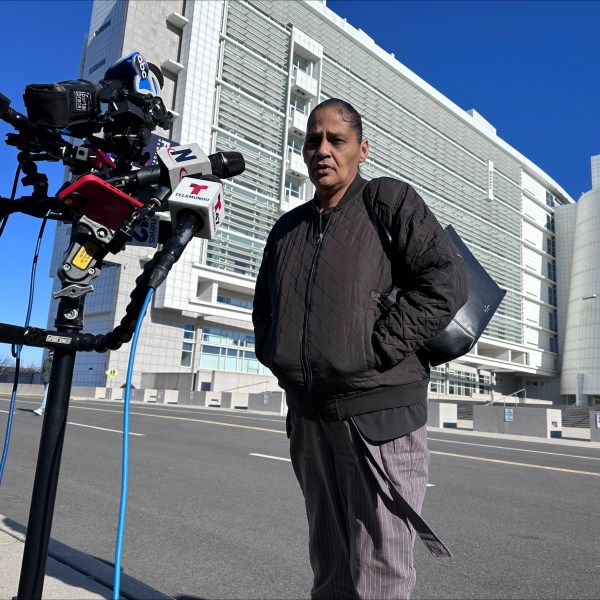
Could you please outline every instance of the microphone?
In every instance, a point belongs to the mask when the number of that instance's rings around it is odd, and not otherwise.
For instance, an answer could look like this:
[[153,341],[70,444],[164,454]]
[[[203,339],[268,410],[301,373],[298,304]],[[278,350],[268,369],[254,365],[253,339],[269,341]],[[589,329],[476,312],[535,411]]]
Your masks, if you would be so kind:
[[141,53],[137,52],[132,52],[115,63],[105,72],[101,84],[107,84],[112,81],[118,80],[126,82],[130,88],[139,94],[149,96],[159,96],[160,90],[164,84],[164,78],[159,68],[151,63],[148,63]]
[[200,224],[194,236],[206,239],[213,238],[224,217],[222,184],[213,180],[233,177],[245,171],[245,162],[241,153],[233,151],[218,152],[207,156],[196,143],[159,149],[157,153],[159,164],[142,168],[129,174],[105,180],[91,174],[83,176],[73,183],[65,185],[57,195],[61,203],[74,211],[117,231],[135,209],[143,208],[144,204],[123,190],[134,191],[141,186],[160,185],[171,190],[171,195],[164,208],[169,210],[169,215],[152,217],[146,225],[138,226],[133,232],[130,243],[134,245],[154,246],[164,238],[169,228],[163,219],[170,219],[174,231],[186,209],[197,216]]
[[175,230],[183,218],[191,213],[199,220],[193,235],[204,239],[213,239],[217,229],[221,226],[224,217],[223,190],[221,183],[212,179],[200,179],[193,177],[185,177],[177,186],[171,195],[168,202],[173,229]]
[[220,179],[233,177],[242,173],[245,169],[245,163],[242,155],[237,152],[220,152],[206,156],[197,143],[160,148],[157,152],[158,159],[164,168],[162,172],[167,172],[171,189],[174,190],[182,179],[187,176],[202,175],[214,175]]
[[11,101],[4,95],[0,93],[0,118],[14,127],[15,129],[20,130],[25,129],[30,127],[29,119],[24,115],[13,109],[9,106]]
[[241,153],[232,151],[215,153],[207,157],[197,144],[185,145],[159,149],[157,153],[159,160],[167,171],[172,191],[168,203],[173,229],[177,227],[183,215],[192,212],[200,222],[193,236],[211,240],[224,219],[223,189],[219,179],[233,177],[242,173],[245,169],[245,162]]
[[241,153],[233,151],[219,152],[206,156],[196,143],[183,146],[175,146],[158,150],[157,155],[159,163],[151,166],[143,167],[127,175],[108,180],[117,187],[156,185],[166,185],[173,191],[185,176],[194,176],[213,175],[221,179],[231,178],[245,172],[245,162]]
[[235,151],[224,151],[215,153],[208,156],[211,164],[212,174],[221,179],[231,178],[244,172],[245,168],[245,162],[242,154]]
[[[245,162],[241,153],[233,151],[219,152],[206,156],[197,144],[186,145],[160,148],[156,153],[160,164],[141,169],[134,174],[138,184],[167,183],[172,191],[167,204],[173,232],[181,221],[183,215],[191,213],[197,217],[198,225],[193,236],[205,239],[212,239],[224,220],[223,189],[219,180],[240,175],[245,169]],[[160,241],[168,227],[162,220],[158,228]]]

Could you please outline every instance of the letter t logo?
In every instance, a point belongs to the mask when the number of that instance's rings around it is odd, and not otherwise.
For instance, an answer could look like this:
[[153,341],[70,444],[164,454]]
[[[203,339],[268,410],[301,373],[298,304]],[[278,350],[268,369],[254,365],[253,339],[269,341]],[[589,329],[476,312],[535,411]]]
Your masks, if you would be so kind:
[[198,184],[194,183],[190,183],[191,190],[191,194],[194,195],[199,195],[201,191],[208,189],[207,185]]

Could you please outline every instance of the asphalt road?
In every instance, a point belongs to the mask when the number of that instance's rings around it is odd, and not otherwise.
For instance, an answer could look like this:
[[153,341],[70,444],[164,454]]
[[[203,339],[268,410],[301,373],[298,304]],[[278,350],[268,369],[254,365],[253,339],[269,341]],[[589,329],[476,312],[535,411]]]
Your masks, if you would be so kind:
[[[311,578],[306,547],[307,536],[302,497],[292,471],[282,417],[206,409],[134,404],[131,411],[130,474],[127,517],[122,566],[127,574],[177,599],[257,598],[286,599],[308,598]],[[429,487],[424,508],[424,516],[453,552],[453,559],[434,559],[420,542],[416,543],[417,587],[413,598],[598,598],[600,452],[590,444],[572,445],[559,441],[516,441],[437,430],[430,433],[431,462]],[[113,564],[121,481],[122,405],[103,401],[71,401],[52,532],[59,542]],[[42,419],[32,413],[38,400],[18,399],[8,460],[0,493],[0,512],[17,526],[27,524]],[[0,397],[0,432],[4,433],[9,400]]]

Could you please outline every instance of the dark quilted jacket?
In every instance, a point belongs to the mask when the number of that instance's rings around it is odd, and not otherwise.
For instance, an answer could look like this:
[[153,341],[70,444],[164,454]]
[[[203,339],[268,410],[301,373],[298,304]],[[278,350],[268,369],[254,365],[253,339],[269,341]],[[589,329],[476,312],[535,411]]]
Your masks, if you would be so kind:
[[[272,371],[287,394],[288,403],[309,417],[316,409],[325,420],[338,420],[377,410],[414,404],[425,401],[429,379],[429,365],[417,350],[429,339],[445,328],[466,299],[464,275],[445,234],[434,216],[411,186],[395,179],[380,178],[366,183],[359,175],[333,210],[324,230],[320,231],[320,215],[313,200],[281,216],[268,238],[256,286],[253,315],[257,358]],[[371,290],[389,290],[392,286],[392,268],[362,199],[362,193],[369,194],[375,211],[384,223],[390,224],[397,252],[404,260],[394,267],[394,283],[403,289],[402,297],[386,315],[371,297]]]

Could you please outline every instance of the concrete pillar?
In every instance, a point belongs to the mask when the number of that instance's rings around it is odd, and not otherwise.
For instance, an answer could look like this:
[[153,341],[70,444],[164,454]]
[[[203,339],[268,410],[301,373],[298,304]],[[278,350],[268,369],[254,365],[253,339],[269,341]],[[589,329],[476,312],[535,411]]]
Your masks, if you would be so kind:
[[428,402],[428,412],[427,425],[431,427],[442,428],[457,428],[457,405],[453,403],[437,402]]
[[137,389],[133,390],[133,394],[132,398],[137,401],[144,402],[153,402],[153,403],[157,401],[157,390],[149,388],[145,388],[141,389]]
[[210,407],[210,406],[217,407],[222,407],[222,398],[223,392],[218,392],[210,392],[206,392],[206,399],[205,406]]
[[590,441],[595,442],[600,442],[600,410],[591,410],[590,413]]
[[157,389],[156,402],[161,403],[167,404],[172,403],[177,403],[179,391],[170,389]]
[[266,392],[262,393],[251,393],[248,397],[248,409],[250,410],[281,413],[281,407],[283,400],[283,396],[282,392]]

